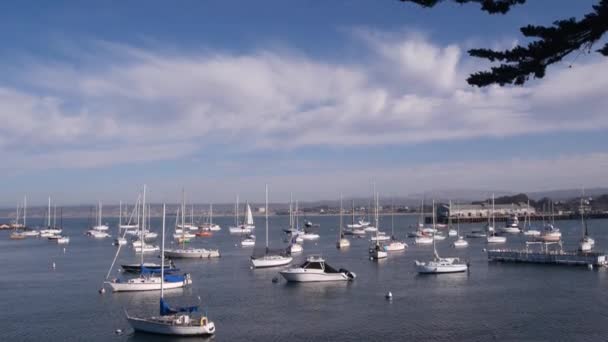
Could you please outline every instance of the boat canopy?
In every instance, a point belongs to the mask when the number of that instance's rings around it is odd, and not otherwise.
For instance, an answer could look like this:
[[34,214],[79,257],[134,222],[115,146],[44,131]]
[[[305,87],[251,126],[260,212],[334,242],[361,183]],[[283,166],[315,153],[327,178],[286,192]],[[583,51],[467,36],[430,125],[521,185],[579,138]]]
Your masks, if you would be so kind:
[[162,297],[160,300],[160,315],[163,316],[174,314],[181,312],[191,313],[194,312],[198,312],[198,306],[180,307],[175,308],[171,308],[164,300]]
[[173,275],[169,274],[164,276],[164,281],[171,283],[179,282],[183,282],[185,280],[185,276],[181,275]]

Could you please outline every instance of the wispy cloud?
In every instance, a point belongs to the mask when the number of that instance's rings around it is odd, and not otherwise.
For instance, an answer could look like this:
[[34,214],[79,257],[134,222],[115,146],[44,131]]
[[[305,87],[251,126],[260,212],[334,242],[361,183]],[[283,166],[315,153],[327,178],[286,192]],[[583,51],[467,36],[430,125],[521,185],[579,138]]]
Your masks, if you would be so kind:
[[[186,52],[139,48],[110,43],[96,43],[98,54],[84,57],[89,61],[78,68],[66,64],[37,61],[21,77],[23,86],[0,84],[0,157],[14,159],[16,165],[29,168],[48,167],[44,161],[52,157],[63,162],[55,164],[71,168],[90,168],[122,163],[169,159],[193,154],[212,143],[227,146],[235,150],[258,149],[295,149],[307,146],[341,146],[403,144],[483,137],[500,137],[542,132],[581,131],[608,128],[608,118],[603,111],[608,107],[608,99],[601,91],[608,88],[608,60],[591,60],[572,68],[554,69],[545,79],[522,88],[498,88],[477,89],[466,86],[463,78],[472,70],[460,44],[441,46],[423,35],[414,33],[396,34],[359,30],[355,36],[362,41],[362,61],[345,63],[320,60],[294,51],[263,49],[243,54],[231,54],[220,51]],[[154,157],[130,158],[126,156],[145,155],[147,150]]]

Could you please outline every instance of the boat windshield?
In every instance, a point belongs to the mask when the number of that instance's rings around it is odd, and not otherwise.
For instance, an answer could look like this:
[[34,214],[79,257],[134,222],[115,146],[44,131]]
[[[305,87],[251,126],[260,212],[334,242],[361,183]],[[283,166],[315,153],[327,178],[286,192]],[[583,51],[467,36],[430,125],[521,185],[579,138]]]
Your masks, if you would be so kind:
[[313,262],[306,261],[302,266],[303,269],[319,269],[323,270],[323,265],[320,263],[322,262],[311,261]]

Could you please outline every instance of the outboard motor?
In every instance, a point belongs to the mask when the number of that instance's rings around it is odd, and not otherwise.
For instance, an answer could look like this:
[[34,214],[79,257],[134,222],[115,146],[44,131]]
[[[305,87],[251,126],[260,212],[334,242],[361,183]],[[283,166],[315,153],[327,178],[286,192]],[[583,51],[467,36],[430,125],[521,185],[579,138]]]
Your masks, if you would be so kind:
[[338,270],[340,271],[338,272],[343,273],[351,280],[356,278],[356,274],[345,269],[342,268]]

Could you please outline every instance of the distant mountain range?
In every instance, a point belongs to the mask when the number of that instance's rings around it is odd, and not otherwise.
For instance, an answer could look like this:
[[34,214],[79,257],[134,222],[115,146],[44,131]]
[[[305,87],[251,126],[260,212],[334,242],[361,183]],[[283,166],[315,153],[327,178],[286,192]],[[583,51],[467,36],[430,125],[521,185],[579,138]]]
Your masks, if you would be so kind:
[[[514,196],[520,192],[480,190],[441,190],[418,193],[392,198],[386,196],[379,199],[380,205],[386,207],[392,204],[400,208],[408,207],[412,209],[418,208],[422,200],[425,199],[425,205],[430,205],[432,199],[438,202],[469,203],[476,201],[483,201],[489,198],[494,194],[497,198],[503,196]],[[526,193],[530,199],[537,201],[547,197],[555,201],[563,201],[581,196],[581,189],[563,189]],[[64,217],[85,217],[94,216],[94,205],[81,205],[77,206],[68,206],[57,209],[58,220],[61,212]],[[299,202],[299,206],[302,210],[339,207],[339,200],[329,200],[309,201]],[[373,201],[368,197],[356,197],[354,198],[344,198],[344,208],[349,209],[354,201],[355,207],[369,207]],[[234,203],[213,204],[214,214],[219,215],[233,215]],[[28,217],[35,218],[45,217],[47,210],[46,206],[28,208]],[[608,194],[608,188],[597,188],[585,189],[585,196],[594,197],[604,194]],[[208,209],[208,204],[194,204],[195,220],[205,215]],[[118,205],[105,204],[104,209],[104,216],[118,216],[119,209]],[[270,210],[274,212],[288,210],[288,203],[269,203]],[[15,218],[15,208],[1,208],[0,213],[0,218]],[[161,204],[151,204],[151,216],[161,216]],[[179,204],[167,204],[167,211],[174,216]],[[257,208],[263,207],[264,203],[251,203],[255,215]],[[191,206],[188,206],[187,212],[189,216]],[[241,204],[240,211],[244,210],[244,204]]]

